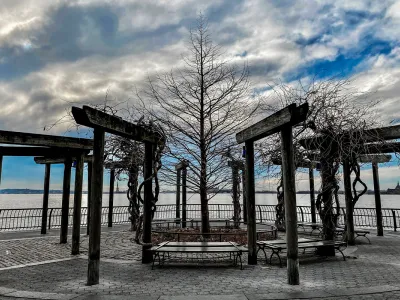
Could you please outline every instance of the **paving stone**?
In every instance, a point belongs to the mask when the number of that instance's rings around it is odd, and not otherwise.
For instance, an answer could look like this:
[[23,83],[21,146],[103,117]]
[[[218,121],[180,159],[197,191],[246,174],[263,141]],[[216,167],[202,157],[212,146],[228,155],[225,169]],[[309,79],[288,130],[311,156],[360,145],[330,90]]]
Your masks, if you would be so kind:
[[103,232],[101,242],[100,284],[95,286],[86,286],[87,260],[87,236],[82,237],[81,242],[82,255],[77,259],[70,259],[70,244],[59,245],[58,236],[44,238],[0,241],[0,266],[7,269],[0,269],[0,295],[5,298],[10,294],[24,296],[50,297],[52,292],[56,296],[75,297],[74,299],[138,299],[193,299],[204,299],[211,300],[213,296],[222,299],[220,295],[235,295],[252,299],[309,299],[325,297],[327,299],[400,299],[400,235],[393,234],[382,237],[371,237],[372,245],[361,243],[349,250],[350,256],[358,259],[349,258],[345,262],[339,257],[324,260],[314,257],[300,255],[300,286],[291,286],[286,283],[286,268],[280,268],[275,264],[271,266],[262,264],[262,255],[259,256],[259,266],[245,266],[244,271],[234,267],[202,266],[187,267],[183,266],[175,267],[168,266],[151,270],[151,266],[141,264],[141,246],[131,242],[134,233],[126,230],[115,232]]

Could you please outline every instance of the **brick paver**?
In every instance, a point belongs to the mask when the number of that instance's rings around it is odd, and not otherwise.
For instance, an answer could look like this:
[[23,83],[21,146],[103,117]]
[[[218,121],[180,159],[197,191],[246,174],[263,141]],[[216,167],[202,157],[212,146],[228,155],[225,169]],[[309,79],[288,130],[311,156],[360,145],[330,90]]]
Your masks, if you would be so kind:
[[[95,286],[86,286],[87,261],[85,257],[88,239],[83,235],[81,244],[82,254],[80,258],[29,266],[29,264],[70,257],[70,244],[62,245],[58,244],[58,237],[4,241],[0,242],[0,267],[22,266],[18,268],[0,269],[0,287],[22,291],[74,295],[79,299],[84,299],[88,295],[136,295],[140,299],[157,299],[162,296],[185,295],[244,295],[249,299],[262,299],[262,295],[274,293],[303,292],[311,293],[309,299],[313,299],[312,294],[322,293],[326,299],[400,299],[400,236],[394,234],[383,237],[371,237],[372,244],[360,244],[355,252],[344,262],[340,256],[326,260],[313,257],[300,259],[300,286],[291,286],[286,283],[286,268],[280,268],[276,265],[266,265],[260,260],[264,257],[259,253],[260,263],[256,266],[245,266],[243,270],[232,267],[209,266],[205,267],[171,266],[151,270],[151,266],[140,264],[141,247],[132,242],[133,232],[125,231],[102,233],[101,258],[101,277],[100,284]],[[330,291],[334,291],[333,296],[327,298],[325,293]],[[353,295],[352,290],[364,294],[368,292],[368,295]],[[371,292],[371,286],[378,289]]]

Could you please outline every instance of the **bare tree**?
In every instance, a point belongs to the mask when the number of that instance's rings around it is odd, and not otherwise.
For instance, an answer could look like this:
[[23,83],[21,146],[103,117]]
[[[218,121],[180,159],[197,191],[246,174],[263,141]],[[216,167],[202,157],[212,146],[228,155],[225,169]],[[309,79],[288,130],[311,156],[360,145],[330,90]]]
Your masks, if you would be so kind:
[[204,17],[200,15],[196,28],[190,31],[189,54],[183,57],[184,66],[165,75],[159,75],[153,79],[149,79],[147,89],[139,97],[142,101],[144,110],[154,119],[159,121],[168,137],[168,150],[164,165],[173,164],[184,159],[191,161],[187,179],[189,184],[188,188],[200,193],[202,229],[203,234],[209,232],[209,218],[208,201],[229,181],[230,173],[227,167],[227,162],[223,155],[229,147],[235,144],[233,136],[249,119],[255,110],[251,109],[248,98],[248,69],[246,65],[239,70],[230,62],[223,59],[223,53],[218,45],[212,42],[207,23]]

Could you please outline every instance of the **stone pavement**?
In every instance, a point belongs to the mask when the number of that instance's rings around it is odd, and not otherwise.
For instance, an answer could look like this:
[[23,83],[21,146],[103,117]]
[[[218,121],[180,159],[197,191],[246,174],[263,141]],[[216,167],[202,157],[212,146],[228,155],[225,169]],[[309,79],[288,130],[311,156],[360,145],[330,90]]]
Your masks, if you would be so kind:
[[126,227],[114,229],[103,228],[101,250],[100,285],[86,287],[87,257],[88,238],[83,234],[81,244],[82,254],[74,257],[70,255],[70,244],[60,245],[57,231],[53,231],[49,236],[36,238],[22,233],[8,234],[0,233],[0,299],[69,299],[84,300],[112,299],[175,300],[189,299],[202,300],[226,299],[241,300],[286,299],[400,299],[400,235],[393,232],[385,232],[385,237],[377,237],[371,234],[371,246],[361,239],[356,247],[349,247],[345,253],[348,258],[345,262],[339,255],[335,258],[319,259],[315,257],[301,256],[300,263],[300,286],[291,286],[286,283],[286,268],[279,268],[278,264],[264,265],[263,255],[259,252],[259,264],[255,266],[244,265],[244,271],[237,268],[217,265],[205,266],[168,266],[151,270],[151,266],[140,264],[141,247],[132,242],[133,233],[128,231]]

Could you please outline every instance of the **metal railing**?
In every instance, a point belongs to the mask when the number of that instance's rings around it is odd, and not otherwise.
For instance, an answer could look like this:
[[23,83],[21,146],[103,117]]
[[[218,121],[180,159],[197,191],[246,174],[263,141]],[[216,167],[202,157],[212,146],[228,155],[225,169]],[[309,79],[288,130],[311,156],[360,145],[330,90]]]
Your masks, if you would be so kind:
[[[0,209],[0,231],[17,230],[40,229],[42,225],[42,208],[27,208],[25,209]],[[376,213],[374,208],[355,208],[354,213],[354,223],[356,227],[363,227],[376,228]],[[209,211],[210,219],[231,219],[233,216],[233,205],[229,204],[209,204]],[[396,231],[400,224],[400,209],[390,209],[382,208],[383,224],[384,228]],[[256,218],[257,222],[274,222],[276,217],[275,205],[256,205]],[[115,206],[113,209],[113,224],[118,224],[129,223],[129,217],[128,206]],[[176,211],[175,205],[158,205],[155,214],[154,219],[174,219]],[[47,223],[48,229],[55,228],[59,228],[61,223],[61,208],[49,208],[47,214]],[[298,221],[307,222],[311,222],[311,206],[297,206]],[[200,205],[190,203],[187,207],[187,220],[194,219],[201,219],[201,212]],[[102,225],[108,225],[108,207],[103,207],[101,221]],[[81,226],[87,226],[87,208],[83,207],[81,211]],[[342,207],[340,214],[339,225],[345,225],[345,211]],[[69,224],[72,225],[73,208],[69,208]],[[316,218],[319,223],[320,221],[318,213]]]

